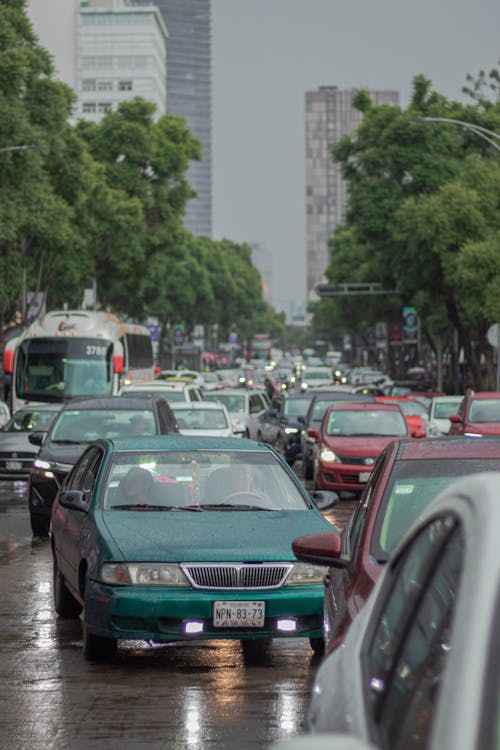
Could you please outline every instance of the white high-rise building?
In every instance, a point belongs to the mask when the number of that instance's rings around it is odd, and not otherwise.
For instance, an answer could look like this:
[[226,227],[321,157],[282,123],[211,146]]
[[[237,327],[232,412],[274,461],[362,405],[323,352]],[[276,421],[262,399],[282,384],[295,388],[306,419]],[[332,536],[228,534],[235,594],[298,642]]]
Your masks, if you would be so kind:
[[[314,290],[316,285],[325,280],[324,275],[330,260],[329,242],[338,224],[344,221],[347,199],[347,185],[341,174],[341,166],[333,160],[329,148],[330,144],[337,142],[345,135],[351,135],[355,132],[363,117],[362,113],[353,107],[353,99],[356,93],[356,89],[340,90],[335,86],[321,86],[317,90],[306,92],[306,199],[307,289],[308,299],[317,299]],[[375,105],[388,104],[399,105],[399,95],[397,91],[369,91],[371,99]]]
[[106,112],[115,109],[121,101],[139,96],[156,104],[156,118],[166,113],[166,56],[167,30],[159,10],[152,0],[30,0],[28,12],[41,43],[53,55],[58,77],[72,87],[78,96],[74,117],[99,121]]

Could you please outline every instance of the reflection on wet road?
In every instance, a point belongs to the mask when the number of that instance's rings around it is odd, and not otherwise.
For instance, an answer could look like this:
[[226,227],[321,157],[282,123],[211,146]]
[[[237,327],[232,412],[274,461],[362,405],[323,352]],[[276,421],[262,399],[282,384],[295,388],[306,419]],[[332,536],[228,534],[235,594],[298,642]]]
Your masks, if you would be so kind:
[[[0,698],[2,709],[0,747],[35,750],[51,748],[91,749],[156,748],[182,750],[228,749],[245,750],[265,748],[277,740],[301,732],[311,683],[318,663],[305,639],[274,640],[270,652],[259,659],[243,652],[239,641],[204,641],[156,646],[146,643],[121,642],[116,661],[106,665],[85,662],[82,655],[82,634],[80,621],[59,621],[52,606],[52,565],[49,540],[31,539],[24,484],[0,484],[0,616],[1,620],[0,663]],[[351,511],[344,505],[344,515]]]

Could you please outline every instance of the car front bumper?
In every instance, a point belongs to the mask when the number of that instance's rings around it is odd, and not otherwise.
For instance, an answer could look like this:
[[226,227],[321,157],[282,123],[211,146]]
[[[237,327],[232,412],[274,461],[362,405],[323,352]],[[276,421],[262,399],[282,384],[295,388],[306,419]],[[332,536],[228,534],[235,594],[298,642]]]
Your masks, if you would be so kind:
[[363,490],[368,479],[371,473],[372,467],[363,467],[359,465],[339,464],[322,464],[318,462],[315,481],[318,488],[337,492],[341,491],[350,492],[359,492]]
[[[87,629],[94,634],[117,639],[131,639],[161,641],[171,641],[201,639],[248,639],[291,637],[322,637],[323,603],[323,585],[287,587],[275,590],[202,590],[190,588],[175,588],[111,586],[89,581],[87,586],[85,600],[85,616]],[[263,627],[214,627],[213,622],[214,605],[215,601],[262,601],[265,606],[265,618]],[[202,631],[194,634],[186,633],[186,625],[193,622],[202,623]],[[282,621],[295,622],[295,630],[279,629]]]

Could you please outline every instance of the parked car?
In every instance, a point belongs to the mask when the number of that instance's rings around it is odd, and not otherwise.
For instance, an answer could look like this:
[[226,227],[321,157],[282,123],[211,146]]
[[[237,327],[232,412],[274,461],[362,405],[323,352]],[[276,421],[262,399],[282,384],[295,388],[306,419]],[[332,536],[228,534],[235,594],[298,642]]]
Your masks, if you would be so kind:
[[32,464],[39,450],[29,440],[28,435],[34,431],[46,431],[60,408],[60,404],[45,404],[31,407],[27,406],[17,410],[11,418],[0,430],[0,480],[27,480],[29,475]]
[[351,386],[345,386],[340,385],[325,389],[317,389],[313,399],[310,404],[304,420],[301,436],[302,474],[304,480],[312,480],[314,467],[313,460],[313,454],[314,446],[318,437],[318,432],[325,412],[329,404],[336,402],[375,402],[374,396],[370,395],[353,393]]
[[359,504],[341,534],[334,530],[321,537],[304,537],[294,542],[294,551],[299,559],[321,559],[330,567],[325,579],[324,630],[326,650],[331,651],[341,644],[352,621],[363,607],[387,560],[412,523],[438,493],[458,478],[484,471],[500,471],[500,439],[486,438],[479,441],[465,438],[440,437],[434,438],[393,440],[382,452],[369,478]]
[[449,417],[457,412],[459,406],[463,399],[463,396],[457,395],[445,395],[431,397],[429,409],[429,418],[432,424],[435,424],[440,434],[445,435],[449,433],[451,423]]
[[225,405],[231,417],[233,432],[252,439],[258,439],[259,425],[261,418],[268,409],[271,402],[264,390],[241,387],[239,388],[227,388],[211,391],[204,394],[204,400],[211,401],[217,401]]
[[141,439],[98,440],[85,450],[59,492],[52,510],[51,535],[54,566],[54,603],[59,617],[78,617],[83,608],[83,650],[87,660],[113,657],[119,639],[163,642],[202,639],[239,639],[251,645],[268,645],[271,638],[308,637],[313,648],[322,647],[323,569],[294,561],[290,543],[300,530],[321,531],[332,527],[319,511],[332,505],[337,498],[329,493],[309,494],[277,452],[262,443],[232,438],[198,438],[175,435]]
[[391,750],[417,748],[424,750],[488,750],[498,747],[498,723],[500,696],[498,657],[500,625],[500,566],[498,547],[500,532],[499,473],[487,473],[462,479],[451,486],[423,513],[393,555],[361,615],[353,624],[342,648],[329,655],[320,666],[314,681],[306,724],[310,734],[274,745],[274,750]]
[[449,416],[451,424],[448,435],[465,435],[471,437],[493,434],[500,435],[500,392],[477,392],[468,388],[456,414]]
[[313,457],[313,481],[316,489],[327,489],[340,493],[355,493],[360,494],[368,480],[376,460],[387,444],[396,438],[415,436],[424,437],[426,432],[412,433],[400,408],[396,405],[375,403],[370,404],[343,402],[329,405],[325,413],[314,448]]
[[176,402],[172,403],[171,407],[179,427],[180,434],[188,435],[214,437],[233,437],[234,435],[230,418],[225,406],[223,404],[206,401],[199,402]]
[[258,438],[276,447],[285,458],[290,467],[301,454],[301,435],[303,424],[299,419],[304,419],[309,405],[314,396],[312,391],[294,392],[285,394],[274,402],[272,406],[261,416],[258,434]]
[[141,398],[124,397],[72,400],[64,405],[46,432],[35,431],[30,434],[29,441],[40,449],[30,469],[28,480],[28,498],[31,527],[34,535],[47,536],[50,520],[51,508],[56,494],[64,479],[84,450],[87,444],[100,437],[114,438],[131,434],[138,436],[178,432],[178,427],[173,413],[165,399],[150,396]]
[[120,392],[120,396],[132,396],[137,397],[146,396],[148,397],[153,395],[160,396],[170,403],[181,401],[202,401],[203,395],[200,386],[186,381],[165,380],[157,379],[157,380],[139,383],[133,383],[123,386]]

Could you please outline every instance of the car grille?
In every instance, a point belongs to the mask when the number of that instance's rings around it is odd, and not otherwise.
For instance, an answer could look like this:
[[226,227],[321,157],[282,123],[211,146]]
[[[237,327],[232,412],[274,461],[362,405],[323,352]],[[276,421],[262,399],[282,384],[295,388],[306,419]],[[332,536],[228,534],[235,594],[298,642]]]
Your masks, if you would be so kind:
[[340,463],[344,464],[353,465],[372,466],[374,462],[374,458],[370,457],[361,457],[341,456],[337,454]]
[[16,452],[6,452],[4,453],[0,453],[0,468],[6,470],[7,468],[7,464],[17,463],[21,464],[21,470],[28,473],[35,457],[36,453]]
[[234,563],[218,564],[193,563],[195,564],[181,564],[182,569],[193,587],[201,589],[221,589],[225,590],[238,589],[259,589],[278,588],[282,586],[293,566],[293,563],[257,564]]

